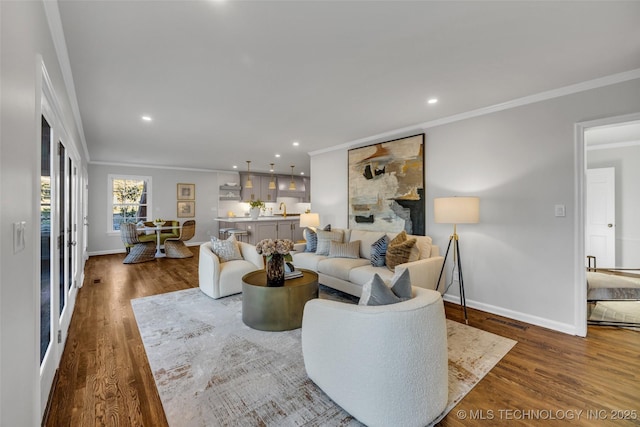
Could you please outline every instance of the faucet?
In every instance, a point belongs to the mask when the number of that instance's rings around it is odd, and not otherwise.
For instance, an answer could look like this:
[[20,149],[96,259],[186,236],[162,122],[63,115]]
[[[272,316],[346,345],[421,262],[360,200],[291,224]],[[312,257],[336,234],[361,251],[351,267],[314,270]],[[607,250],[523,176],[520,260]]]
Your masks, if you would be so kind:
[[279,210],[282,210],[284,206],[284,209],[283,218],[286,218],[287,214],[286,208],[286,204],[283,202],[281,202],[279,208]]

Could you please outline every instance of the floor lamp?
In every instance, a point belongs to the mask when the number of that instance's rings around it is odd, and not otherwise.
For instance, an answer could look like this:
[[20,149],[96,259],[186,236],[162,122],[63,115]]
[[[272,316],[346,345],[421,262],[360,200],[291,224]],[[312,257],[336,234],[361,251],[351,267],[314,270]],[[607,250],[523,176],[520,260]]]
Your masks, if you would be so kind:
[[446,197],[446,198],[434,198],[434,219],[436,223],[454,224],[453,233],[450,237],[444,260],[437,283],[436,290],[438,289],[445,267],[449,252],[453,242],[453,260],[458,270],[459,289],[461,304],[463,308],[465,323],[468,324],[468,320],[461,262],[459,244],[459,237],[456,231],[457,224],[470,223],[479,223],[479,198],[475,197]]

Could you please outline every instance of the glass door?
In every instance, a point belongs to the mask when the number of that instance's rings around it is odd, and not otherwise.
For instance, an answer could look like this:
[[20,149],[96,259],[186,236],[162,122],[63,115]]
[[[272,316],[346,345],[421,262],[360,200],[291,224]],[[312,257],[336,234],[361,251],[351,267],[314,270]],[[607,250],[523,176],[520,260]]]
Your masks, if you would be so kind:
[[40,280],[40,352],[41,410],[44,412],[53,381],[64,347],[77,291],[77,277],[80,270],[78,251],[76,243],[77,236],[78,200],[77,192],[79,188],[76,162],[61,139],[56,136],[56,130],[50,125],[50,121],[43,112],[42,125],[40,175],[40,239],[41,243]]

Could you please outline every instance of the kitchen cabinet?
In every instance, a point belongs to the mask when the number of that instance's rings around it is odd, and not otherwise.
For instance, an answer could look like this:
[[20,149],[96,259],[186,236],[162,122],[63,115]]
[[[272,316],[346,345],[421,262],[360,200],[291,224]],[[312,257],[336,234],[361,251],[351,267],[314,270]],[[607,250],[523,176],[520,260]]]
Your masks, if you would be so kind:
[[306,193],[305,187],[306,183],[303,177],[299,176],[293,176],[293,182],[295,183],[296,189],[291,191],[289,188],[292,180],[291,176],[279,175],[277,184],[278,190],[277,197],[288,197],[297,198],[301,201],[305,201]]
[[266,239],[289,239],[295,242],[303,240],[303,230],[299,225],[299,216],[292,216],[292,217],[273,219],[274,220],[266,219],[253,220],[249,219],[240,219],[228,221],[218,220],[220,228],[235,228],[247,231],[246,241],[255,245],[261,240]]
[[277,189],[269,189],[269,185],[271,178],[269,175],[265,175],[251,174],[252,188],[246,188],[245,186],[248,175],[247,173],[240,173],[242,189],[240,193],[241,200],[245,202],[260,200],[264,202],[276,202],[277,194]]

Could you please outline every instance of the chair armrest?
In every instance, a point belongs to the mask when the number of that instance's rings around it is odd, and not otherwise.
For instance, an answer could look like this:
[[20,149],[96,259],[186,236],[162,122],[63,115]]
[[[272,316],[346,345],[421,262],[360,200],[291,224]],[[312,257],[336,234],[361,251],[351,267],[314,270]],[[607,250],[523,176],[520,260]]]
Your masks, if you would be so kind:
[[199,265],[198,271],[199,277],[199,283],[204,292],[210,296],[215,297],[214,293],[218,285],[220,274],[220,262],[218,257],[211,249],[211,243],[205,243],[200,246]]
[[[396,272],[401,273],[404,269],[409,270],[412,285],[428,289],[436,290],[437,281],[444,262],[444,257],[440,256],[436,256],[424,259],[421,259],[411,262],[401,264],[396,266]],[[444,277],[442,277],[439,289],[438,290],[442,292],[444,288]]]
[[306,248],[306,242],[301,242],[303,243],[294,243],[294,248],[293,250],[297,252],[304,252]]
[[250,262],[255,265],[259,269],[264,269],[264,260],[263,255],[257,253],[255,246],[245,242],[238,242],[239,244],[241,253],[244,259]]

